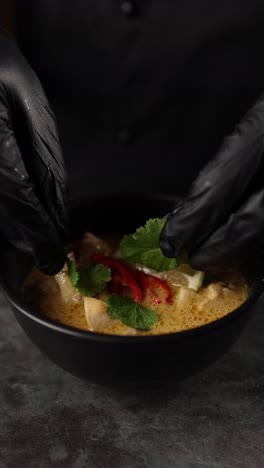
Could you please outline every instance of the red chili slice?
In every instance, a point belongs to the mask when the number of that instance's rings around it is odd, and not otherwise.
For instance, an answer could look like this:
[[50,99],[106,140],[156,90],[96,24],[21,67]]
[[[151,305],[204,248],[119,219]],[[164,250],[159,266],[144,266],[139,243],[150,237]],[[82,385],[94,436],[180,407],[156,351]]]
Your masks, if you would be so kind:
[[142,291],[135,278],[130,273],[122,263],[117,260],[99,253],[94,252],[90,258],[93,263],[100,263],[110,268],[112,272],[112,278],[109,284],[110,288],[112,292],[120,293],[120,286],[126,287],[130,290],[132,295],[132,299],[137,302],[141,302],[143,300],[143,296]]
[[[155,277],[151,275],[148,275],[141,271],[135,269],[130,266],[126,267],[131,275],[137,282],[144,292],[148,292],[150,296],[154,303],[158,304],[166,302],[171,302],[172,298],[172,292],[167,283],[159,278]],[[162,299],[157,293],[157,289],[161,289],[164,297]]]

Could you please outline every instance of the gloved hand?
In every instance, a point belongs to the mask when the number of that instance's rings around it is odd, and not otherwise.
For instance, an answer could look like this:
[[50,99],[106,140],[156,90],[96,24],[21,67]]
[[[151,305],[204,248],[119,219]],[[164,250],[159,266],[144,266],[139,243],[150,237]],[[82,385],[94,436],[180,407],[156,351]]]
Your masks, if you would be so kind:
[[192,185],[189,193],[168,217],[160,238],[160,246],[164,254],[169,257],[177,256],[185,251],[189,252],[190,260],[193,267],[198,269],[215,271],[228,269],[246,262],[250,259],[264,253],[264,97],[263,95],[249,111],[230,136],[225,139],[217,154],[205,167],[200,173]]
[[38,79],[24,58],[13,43],[4,32],[0,30],[0,235],[7,241],[15,247],[34,256],[35,262],[40,269],[51,275],[60,270],[64,262],[65,256],[61,240],[67,230],[67,214],[65,204],[67,197],[65,170],[58,138],[55,119]]

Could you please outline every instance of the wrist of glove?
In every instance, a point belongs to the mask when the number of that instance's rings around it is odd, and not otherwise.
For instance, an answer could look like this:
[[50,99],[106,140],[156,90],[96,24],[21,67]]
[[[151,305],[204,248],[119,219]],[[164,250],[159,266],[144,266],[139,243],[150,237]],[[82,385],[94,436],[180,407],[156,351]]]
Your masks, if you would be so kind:
[[30,254],[34,257],[37,266],[46,273],[52,274],[60,270],[65,260],[65,255],[61,240],[67,231],[67,216],[66,207],[67,199],[66,176],[56,125],[55,119],[43,90],[36,76],[13,42],[0,30],[0,233],[12,246]]
[[240,265],[264,252],[264,97],[263,95],[249,111],[230,136],[226,138],[218,152],[200,173],[192,185],[189,193],[168,217],[160,238],[160,246],[164,254],[170,257],[175,257],[187,251],[189,255],[192,266],[197,269],[217,271]]

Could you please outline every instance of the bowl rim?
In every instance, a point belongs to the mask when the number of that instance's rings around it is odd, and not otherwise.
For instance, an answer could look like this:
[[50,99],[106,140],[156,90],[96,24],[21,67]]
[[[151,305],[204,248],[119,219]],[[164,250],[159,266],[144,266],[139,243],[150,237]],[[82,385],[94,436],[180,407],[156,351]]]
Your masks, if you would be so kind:
[[[172,341],[205,334],[216,329],[224,327],[227,323],[235,321],[242,314],[249,310],[259,302],[264,294],[264,277],[258,282],[256,290],[250,295],[248,299],[237,308],[220,318],[195,328],[187,329],[171,333],[154,335],[133,336],[109,335],[97,332],[75,328],[55,321],[41,314],[38,310],[31,306],[26,304],[18,298],[6,287],[5,283],[1,281],[1,291],[9,304],[15,312],[18,312],[42,326],[46,327],[54,331],[68,335],[73,337],[113,344],[130,344]],[[166,200],[172,202],[176,202],[181,197],[172,195],[160,194],[150,194],[138,193],[127,193],[121,194],[115,193],[98,195],[93,197],[80,197],[70,201],[70,209],[81,203],[89,203],[106,198],[120,198],[121,195],[126,197]]]

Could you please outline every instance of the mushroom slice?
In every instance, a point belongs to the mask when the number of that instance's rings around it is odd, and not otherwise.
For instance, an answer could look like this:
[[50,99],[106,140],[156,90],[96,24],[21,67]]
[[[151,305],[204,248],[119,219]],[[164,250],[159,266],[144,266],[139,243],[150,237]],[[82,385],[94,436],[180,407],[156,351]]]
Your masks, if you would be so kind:
[[67,303],[80,301],[81,300],[81,296],[79,292],[72,286],[70,278],[67,272],[62,271],[56,275],[55,276],[55,280],[58,286],[59,286],[61,297],[63,301],[63,302]]
[[[55,275],[54,278],[56,282],[59,287],[62,300],[66,303],[77,302],[81,300],[81,296],[77,289],[72,286],[71,280],[69,276],[67,263],[65,263],[63,268],[62,271]],[[71,252],[67,255],[70,260],[75,260],[74,254],[75,253]]]
[[108,315],[106,311],[106,303],[102,300],[91,297],[84,297],[84,306],[85,314],[89,329],[92,331],[99,331],[108,326],[113,321]]

